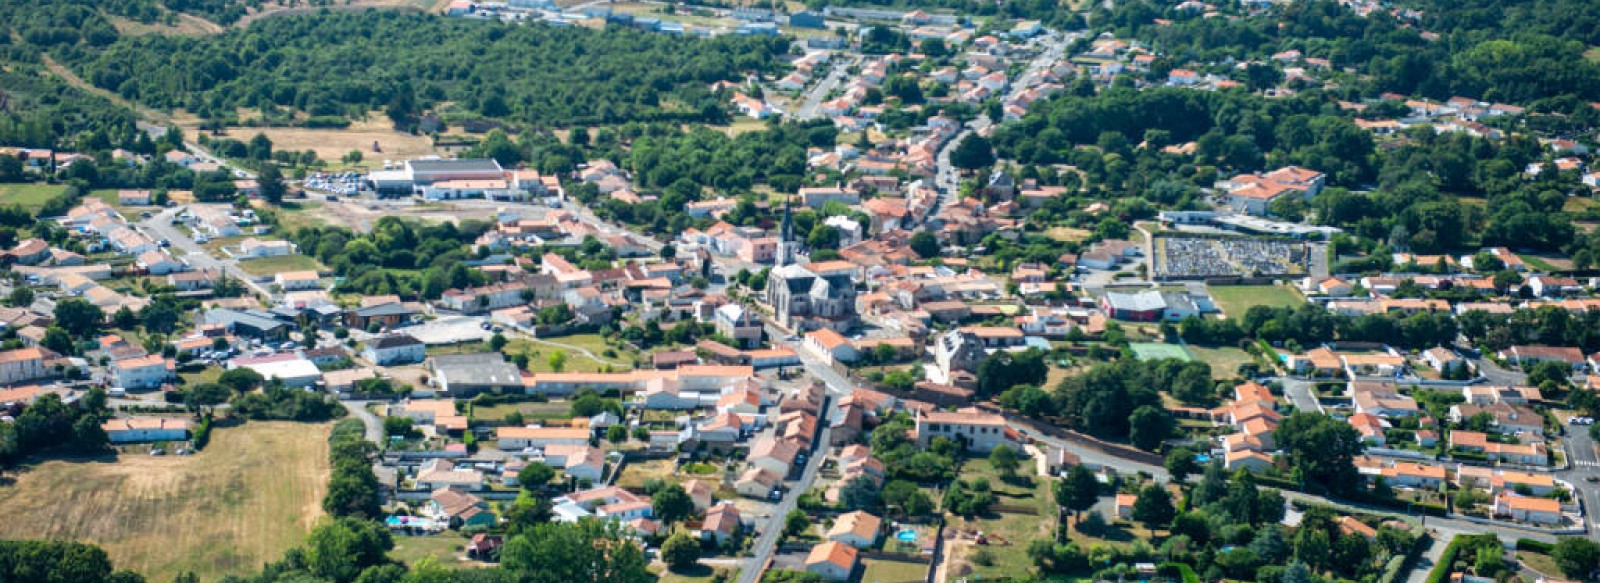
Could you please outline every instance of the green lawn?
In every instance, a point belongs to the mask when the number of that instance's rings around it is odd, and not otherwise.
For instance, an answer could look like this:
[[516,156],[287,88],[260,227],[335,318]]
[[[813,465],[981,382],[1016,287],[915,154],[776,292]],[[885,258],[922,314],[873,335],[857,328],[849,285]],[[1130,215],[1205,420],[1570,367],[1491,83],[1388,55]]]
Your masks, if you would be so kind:
[[1209,292],[1226,317],[1239,318],[1252,306],[1261,305],[1276,307],[1292,307],[1305,302],[1298,292],[1288,287],[1269,285],[1258,285],[1256,286],[1208,286]]
[[477,419],[494,420],[500,420],[512,412],[520,412],[526,420],[570,419],[571,405],[565,401],[544,402],[502,403],[491,406],[483,406],[473,405],[473,417]]
[[[561,372],[601,372],[608,364],[614,372],[631,370],[634,354],[621,349],[616,349],[617,358],[604,358],[604,362],[590,358],[578,351],[547,344],[531,342],[521,338],[510,339],[502,352],[508,356],[525,353],[529,356],[527,369],[532,373],[555,372],[550,362],[551,355],[557,352],[564,352],[568,355]],[[604,355],[605,346],[591,346],[585,342],[581,341],[571,344],[585,348],[595,355]],[[570,337],[554,338],[548,340],[566,344],[568,338],[577,338],[590,337],[599,340],[595,334]]]
[[1247,353],[1240,349],[1226,346],[1213,348],[1193,345],[1188,345],[1187,349],[1195,358],[1211,365],[1213,378],[1218,380],[1235,378],[1238,365],[1254,362],[1253,358]]
[[[958,562],[970,565],[974,574],[986,579],[1008,578],[1023,579],[1031,575],[1032,564],[1026,554],[1028,541],[1050,536],[1052,517],[1046,512],[1052,504],[1047,483],[1035,477],[1030,483],[1016,484],[1001,481],[986,459],[970,459],[963,463],[960,474],[963,479],[987,478],[999,504],[1008,507],[1031,507],[1033,512],[995,512],[969,520],[959,517],[951,517],[948,524],[971,531],[982,531],[990,539],[989,544],[980,547],[963,545],[956,555]],[[989,565],[979,565],[972,561],[974,553],[981,548],[992,558]],[[1029,464],[1024,464],[1022,475],[1031,475]]]
[[314,259],[308,256],[297,254],[284,256],[245,260],[239,263],[239,267],[248,273],[258,276],[266,276],[286,271],[322,270],[323,266]]
[[1192,356],[1181,346],[1173,344],[1157,343],[1130,343],[1130,348],[1138,359],[1147,361],[1164,359],[1193,360]]
[[928,564],[921,563],[887,560],[863,559],[864,571],[860,581],[864,583],[900,583],[925,581]]
[[61,185],[32,184],[2,184],[0,188],[0,206],[19,205],[28,210],[35,211],[47,203],[63,194],[68,187]]
[[423,558],[433,558],[441,565],[450,566],[458,562],[455,556],[456,550],[468,541],[456,533],[443,533],[438,535],[422,536],[411,536],[395,535],[394,540],[394,547],[387,556],[410,566],[414,566]]

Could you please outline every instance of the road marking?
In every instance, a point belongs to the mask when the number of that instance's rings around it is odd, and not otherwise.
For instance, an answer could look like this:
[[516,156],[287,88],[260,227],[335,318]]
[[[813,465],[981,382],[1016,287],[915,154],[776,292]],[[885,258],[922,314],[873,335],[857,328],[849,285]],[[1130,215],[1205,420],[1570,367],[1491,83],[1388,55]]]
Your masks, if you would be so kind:
[[1578,467],[1600,467],[1600,461],[1592,461],[1580,460],[1578,461],[1574,461],[1573,464]]

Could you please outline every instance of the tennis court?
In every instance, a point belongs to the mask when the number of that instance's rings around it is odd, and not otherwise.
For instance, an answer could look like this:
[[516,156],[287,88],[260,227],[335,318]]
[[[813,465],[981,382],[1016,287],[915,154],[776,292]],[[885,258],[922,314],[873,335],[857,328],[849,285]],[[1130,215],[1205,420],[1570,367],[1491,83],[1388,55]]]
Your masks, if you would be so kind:
[[1147,361],[1165,359],[1178,359],[1186,362],[1194,359],[1182,346],[1162,343],[1130,343],[1130,347],[1138,360]]

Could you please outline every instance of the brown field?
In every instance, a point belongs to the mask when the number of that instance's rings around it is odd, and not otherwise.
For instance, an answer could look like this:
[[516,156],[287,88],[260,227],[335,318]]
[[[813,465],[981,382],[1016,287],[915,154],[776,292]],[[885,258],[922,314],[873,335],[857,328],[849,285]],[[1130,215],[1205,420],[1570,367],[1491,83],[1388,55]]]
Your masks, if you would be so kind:
[[138,36],[152,34],[187,36],[194,36],[218,34],[225,29],[220,25],[196,16],[179,13],[175,25],[169,26],[164,23],[155,23],[147,24],[121,17],[112,17],[111,21],[120,34],[131,36]]
[[263,562],[279,559],[285,550],[302,542],[321,512],[320,503],[328,477],[326,440],[330,426],[282,422],[251,422],[242,426],[216,430],[207,449],[191,457],[122,454],[115,462],[44,462],[21,473],[14,483],[0,489],[0,538],[74,539],[103,546],[117,567],[136,570],[152,581],[169,581],[181,571],[193,571],[203,580],[258,570]]
[[[265,134],[272,142],[275,150],[314,151],[322,161],[337,165],[346,153],[356,149],[363,154],[363,166],[380,166],[384,159],[401,160],[419,157],[435,153],[429,137],[411,135],[391,129],[386,117],[375,115],[366,120],[356,122],[344,129],[315,129],[291,127],[263,128],[243,127],[225,129],[223,136],[248,142],[256,133]],[[372,152],[372,143],[377,141],[382,152]]]

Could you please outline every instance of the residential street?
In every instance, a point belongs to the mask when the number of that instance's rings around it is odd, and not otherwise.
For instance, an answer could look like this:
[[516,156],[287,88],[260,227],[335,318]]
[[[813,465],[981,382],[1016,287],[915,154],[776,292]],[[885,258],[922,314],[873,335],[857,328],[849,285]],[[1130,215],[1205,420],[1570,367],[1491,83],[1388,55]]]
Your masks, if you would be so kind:
[[164,210],[136,224],[152,238],[168,240],[171,248],[180,250],[185,254],[178,258],[185,261],[194,269],[216,271],[221,274],[240,281],[255,293],[267,298],[275,297],[268,287],[257,282],[237,267],[238,260],[230,258],[219,258],[212,255],[191,237],[171,224],[174,219],[185,207],[178,206]]
[[808,120],[820,117],[818,110],[829,94],[837,88],[846,75],[847,70],[860,63],[860,57],[841,58],[832,64],[829,74],[802,94],[800,105],[794,113],[794,117],[801,120]]

